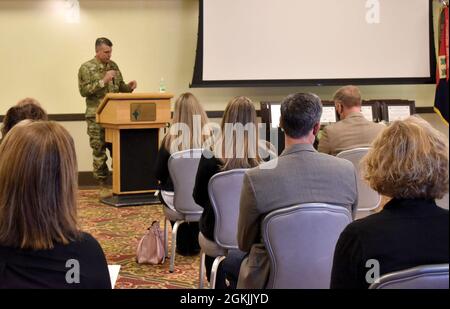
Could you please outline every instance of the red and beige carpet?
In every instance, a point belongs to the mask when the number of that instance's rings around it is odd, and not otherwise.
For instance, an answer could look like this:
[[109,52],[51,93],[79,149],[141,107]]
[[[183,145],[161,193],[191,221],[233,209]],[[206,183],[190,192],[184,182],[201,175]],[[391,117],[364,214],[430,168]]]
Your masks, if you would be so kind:
[[[114,288],[136,289],[138,288],[171,289],[198,288],[199,255],[187,257],[176,254],[174,274],[169,272],[169,258],[161,265],[144,265],[136,263],[135,259],[137,243],[153,220],[158,220],[163,230],[163,214],[161,205],[126,207],[118,208],[99,203],[97,190],[79,190],[78,215],[81,229],[93,235],[100,243],[105,253],[108,263],[121,265],[119,276]],[[383,198],[382,206],[389,200]],[[169,250],[170,248],[170,237],[169,239]]]
[[115,288],[135,289],[140,288],[171,289],[198,288],[199,259],[199,255],[188,257],[176,255],[174,273],[169,273],[169,258],[161,265],[144,265],[136,263],[135,259],[137,243],[153,220],[158,220],[163,230],[163,213],[160,205],[126,207],[118,208],[99,203],[97,190],[79,190],[78,212],[79,222],[81,229],[93,235],[100,243],[104,251],[109,264],[120,264],[121,268]]

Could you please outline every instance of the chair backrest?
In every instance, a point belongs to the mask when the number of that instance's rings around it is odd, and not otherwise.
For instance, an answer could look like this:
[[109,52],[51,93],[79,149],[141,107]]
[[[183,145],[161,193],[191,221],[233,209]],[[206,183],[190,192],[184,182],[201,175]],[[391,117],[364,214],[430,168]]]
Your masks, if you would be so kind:
[[449,264],[437,264],[433,265],[424,265],[400,271],[394,272],[381,276],[378,281],[370,285],[369,289],[449,289]]
[[319,203],[308,203],[272,211],[263,220],[262,227],[263,239],[270,258],[270,274],[267,288],[328,289],[330,284],[332,265],[335,247],[342,230],[353,220],[350,213],[345,207]]
[[442,199],[438,199],[436,200],[436,204],[440,207],[448,210],[449,208],[449,193],[446,193]]
[[202,149],[190,149],[173,153],[170,157],[168,163],[168,167],[174,188],[174,206],[177,211],[183,214],[195,214],[202,213],[203,209],[198,205],[195,202],[192,195],[197,171],[202,152]]
[[214,232],[215,242],[222,247],[229,249],[238,249],[237,238],[237,230],[239,211],[241,189],[243,184],[243,180],[246,169],[235,169],[218,173],[211,178],[208,185],[208,190],[209,196],[215,217],[215,225]]
[[337,154],[337,157],[349,160],[351,162],[352,162],[356,170],[358,176],[357,180],[358,196],[358,204],[357,211],[367,211],[375,209],[380,205],[381,201],[381,195],[377,192],[370,188],[367,184],[362,178],[360,170],[360,162],[363,156],[367,154],[369,148],[356,148],[354,149],[346,150],[341,152]]

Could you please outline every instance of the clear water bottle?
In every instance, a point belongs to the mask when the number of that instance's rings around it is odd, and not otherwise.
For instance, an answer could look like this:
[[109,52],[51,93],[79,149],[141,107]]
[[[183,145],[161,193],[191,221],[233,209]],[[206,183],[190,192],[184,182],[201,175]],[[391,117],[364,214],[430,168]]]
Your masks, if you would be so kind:
[[164,78],[161,78],[160,81],[159,88],[159,92],[162,93],[166,92],[166,88]]

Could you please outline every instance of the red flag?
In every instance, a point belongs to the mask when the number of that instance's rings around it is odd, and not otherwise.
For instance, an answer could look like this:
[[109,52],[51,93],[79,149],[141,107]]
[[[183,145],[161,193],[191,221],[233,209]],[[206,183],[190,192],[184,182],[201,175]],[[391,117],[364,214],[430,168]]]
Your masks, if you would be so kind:
[[449,74],[449,10],[448,6],[443,6],[440,16],[438,33],[439,37],[439,51],[437,59],[436,74],[436,78],[437,84],[435,98],[434,109],[442,118],[444,122],[448,125],[449,121],[449,83],[448,85]]

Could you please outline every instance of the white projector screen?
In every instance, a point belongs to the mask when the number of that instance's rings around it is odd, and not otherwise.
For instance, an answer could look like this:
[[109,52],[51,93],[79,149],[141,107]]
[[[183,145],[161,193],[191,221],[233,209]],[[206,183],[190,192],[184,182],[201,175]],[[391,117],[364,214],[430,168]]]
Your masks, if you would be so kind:
[[202,0],[200,6],[199,33],[196,64],[192,86],[231,85],[247,84],[262,85],[274,82],[280,84],[337,84],[345,82],[372,84],[401,83],[433,83],[434,68],[432,59],[434,47],[430,33],[431,21],[431,0],[210,0]]

